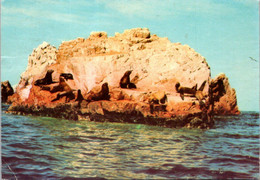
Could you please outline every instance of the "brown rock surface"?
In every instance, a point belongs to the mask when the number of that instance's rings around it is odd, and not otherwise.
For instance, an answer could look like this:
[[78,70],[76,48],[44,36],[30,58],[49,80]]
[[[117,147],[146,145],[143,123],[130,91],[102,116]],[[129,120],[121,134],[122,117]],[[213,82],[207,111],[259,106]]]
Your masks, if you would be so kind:
[[[75,108],[74,101],[65,104],[65,97],[53,102],[50,101],[57,96],[57,93],[51,93],[45,90],[41,90],[41,87],[33,85],[36,80],[44,77],[48,69],[53,69],[54,73],[52,74],[53,80],[58,82],[60,73],[69,73],[73,74],[74,80],[69,80],[65,82],[74,90],[80,89],[83,96],[85,99],[88,93],[98,91],[103,83],[107,82],[110,90],[110,101],[83,102],[81,109],[75,110],[76,114],[72,113],[73,119],[98,119],[102,116],[107,118],[119,113],[118,119],[127,121],[132,117],[143,117],[146,121],[150,120],[157,125],[166,125],[168,120],[172,127],[177,127],[176,123],[182,126],[196,126],[207,127],[205,120],[205,111],[198,105],[198,101],[192,97],[185,97],[184,102],[175,89],[176,82],[181,82],[181,85],[191,87],[197,83],[198,87],[206,80],[206,85],[203,91],[206,97],[208,94],[210,75],[210,68],[204,58],[187,45],[182,45],[179,43],[172,43],[166,38],[161,38],[151,34],[147,28],[134,28],[136,29],[125,30],[122,34],[116,33],[114,37],[108,37],[106,32],[93,32],[87,39],[81,38],[65,42],[60,45],[58,50],[47,43],[40,45],[29,57],[28,67],[21,77],[16,94],[11,97],[15,100],[9,111],[24,111],[24,106],[28,107],[27,113],[31,113],[43,115],[47,107],[49,114],[51,116],[60,116],[55,112],[49,108],[59,108],[64,107],[70,112],[69,108]],[[133,70],[130,78],[136,85],[138,89],[123,89],[119,88],[119,82],[126,70]],[[151,105],[148,100],[150,95],[158,91],[163,91],[167,96],[167,101],[165,105]],[[229,93],[222,97],[220,102],[233,104],[225,106],[231,107],[232,113],[236,105],[232,100],[224,100],[231,96],[235,96],[234,92],[225,91]],[[195,123],[189,124],[193,117],[203,119],[199,125],[197,119]],[[218,109],[223,106],[219,104],[216,109]],[[153,122],[159,118],[158,123]]]

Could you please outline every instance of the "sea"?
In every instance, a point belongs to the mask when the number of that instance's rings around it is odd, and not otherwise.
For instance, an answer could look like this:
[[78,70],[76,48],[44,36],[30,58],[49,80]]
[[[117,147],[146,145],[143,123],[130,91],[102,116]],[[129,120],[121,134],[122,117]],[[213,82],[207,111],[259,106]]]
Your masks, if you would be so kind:
[[84,121],[76,121],[46,117],[12,115],[4,113],[8,106],[2,104],[1,133],[2,175],[2,179],[20,180],[41,179],[121,179],[233,179],[259,179],[259,112],[242,112],[237,116],[219,116],[215,117],[215,126],[211,129],[206,130],[181,128],[180,129],[168,128],[138,124],[108,123],[103,123]]

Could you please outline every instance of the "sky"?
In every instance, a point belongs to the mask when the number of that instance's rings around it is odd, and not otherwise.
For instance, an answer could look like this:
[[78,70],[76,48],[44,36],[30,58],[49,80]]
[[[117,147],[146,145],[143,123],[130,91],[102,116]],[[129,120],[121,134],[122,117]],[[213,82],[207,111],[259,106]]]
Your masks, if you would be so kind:
[[243,111],[259,111],[259,0],[157,0],[55,0],[1,0],[1,81],[9,80],[13,86],[18,84],[22,72],[26,69],[28,61],[28,57],[36,47],[45,41],[58,48],[62,41],[67,41],[80,37],[87,38],[92,31],[104,31],[108,33],[108,36],[114,36],[115,32],[121,33],[126,29],[141,27],[142,28],[146,27],[150,30],[151,34],[155,34],[161,37],[167,37],[173,43],[178,42],[186,44],[205,57],[211,69],[211,76],[213,78],[222,72],[226,74],[229,79],[231,87],[236,89],[239,109]]

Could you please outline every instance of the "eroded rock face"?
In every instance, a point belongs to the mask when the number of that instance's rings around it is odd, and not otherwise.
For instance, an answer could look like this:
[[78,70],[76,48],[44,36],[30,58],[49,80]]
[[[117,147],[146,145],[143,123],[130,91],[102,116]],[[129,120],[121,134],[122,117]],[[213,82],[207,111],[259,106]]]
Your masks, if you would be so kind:
[[9,81],[3,81],[5,82],[1,82],[1,102],[4,103],[11,103],[8,101],[8,97],[13,95],[14,93],[14,91]]
[[[60,114],[53,110],[49,110],[57,108],[62,109],[65,105],[66,112],[71,112],[70,108],[76,109],[72,119],[83,119],[87,117],[91,119],[96,119],[101,116],[108,117],[112,114],[119,114],[119,120],[124,117],[127,121],[127,114],[137,118],[139,117],[146,118],[145,122],[152,121],[157,118],[161,118],[160,122],[166,126],[167,122],[174,127],[181,126],[196,127],[208,127],[213,124],[207,121],[206,111],[202,109],[195,97],[186,97],[183,101],[175,89],[175,83],[180,82],[182,86],[193,87],[196,83],[199,88],[205,80],[206,84],[203,93],[207,99],[209,87],[210,78],[210,68],[204,57],[199,54],[187,45],[183,45],[179,43],[172,43],[166,38],[161,38],[154,35],[146,28],[137,28],[126,30],[122,33],[116,33],[114,37],[108,37],[106,32],[93,32],[87,39],[81,38],[65,42],[60,45],[58,50],[47,43],[40,45],[29,57],[27,69],[22,75],[16,94],[12,96],[14,102],[9,111],[25,111],[25,105],[27,108],[26,113],[35,113],[41,115],[46,111],[52,112],[48,115],[57,117]],[[98,92],[102,84],[106,82],[108,83],[110,94],[110,101],[83,102],[80,109],[73,104],[74,100],[68,103],[62,98],[54,102],[51,101],[57,96],[57,92],[52,93],[34,85],[35,81],[45,76],[46,72],[51,69],[54,71],[52,75],[53,81],[58,82],[60,73],[71,73],[74,79],[65,81],[74,91],[75,95],[79,88],[84,98],[86,98],[89,92]],[[232,103],[226,106],[233,112],[237,104],[227,98],[236,96],[233,91],[229,89],[228,81],[224,77],[223,81],[227,86],[226,95],[220,98],[222,103]],[[119,87],[120,80],[127,70],[132,70],[130,77],[131,82],[137,86],[137,89],[123,89]],[[162,92],[168,98],[164,98],[163,104],[151,104],[151,102],[157,102],[156,99],[152,101],[150,96],[157,92]],[[216,110],[225,105],[220,104],[216,106]],[[58,84],[54,84],[50,86],[55,86]]]

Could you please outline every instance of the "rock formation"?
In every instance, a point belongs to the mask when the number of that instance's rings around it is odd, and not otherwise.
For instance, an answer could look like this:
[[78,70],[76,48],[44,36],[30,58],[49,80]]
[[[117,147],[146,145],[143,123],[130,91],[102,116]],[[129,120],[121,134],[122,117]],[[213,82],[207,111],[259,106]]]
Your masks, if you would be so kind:
[[8,97],[12,96],[14,93],[14,91],[10,83],[8,82],[10,81],[3,81],[5,82],[1,82],[1,102],[4,103],[10,103],[10,101],[8,101]]
[[222,73],[220,74],[212,80],[212,83],[223,82],[223,86],[224,85],[219,94],[218,100],[215,102],[214,113],[217,114],[225,115],[232,114],[239,114],[240,112],[238,108],[237,103],[236,93],[235,89],[230,86],[228,79],[224,73]]
[[[54,108],[58,109],[66,106],[66,111],[70,112],[74,119],[88,119],[93,120],[110,119],[109,115],[113,114],[113,119],[120,122],[123,121],[140,122],[141,120],[154,124],[172,127],[189,125],[193,127],[192,122],[195,122],[194,117],[201,120],[193,124],[198,127],[208,127],[205,116],[205,112],[194,97],[185,97],[184,102],[180,97],[175,88],[175,84],[180,81],[183,86],[192,87],[196,85],[199,87],[206,80],[206,84],[203,93],[206,97],[208,96],[209,84],[211,81],[209,66],[204,58],[187,45],[183,45],[179,43],[172,43],[166,38],[160,38],[153,34],[146,28],[137,28],[126,30],[122,33],[115,33],[115,37],[108,37],[106,32],[92,32],[88,38],[80,38],[62,43],[57,50],[45,42],[32,52],[29,58],[28,66],[25,72],[23,73],[15,95],[12,96],[14,102],[8,111],[12,112],[21,111],[34,114],[43,115],[47,112],[53,112],[49,108]],[[73,103],[66,104],[63,98],[54,102],[50,100],[56,97],[56,93],[51,93],[33,85],[36,80],[44,77],[48,69],[54,70],[52,76],[54,81],[59,81],[59,77],[60,73],[69,73],[73,74],[74,79],[65,82],[74,90],[80,89],[84,98],[89,92],[94,90],[100,88],[103,83],[107,82],[109,86],[110,97],[110,101],[97,101],[89,103],[82,101],[81,109],[71,111],[75,108]],[[232,92],[227,90],[227,94],[223,96],[219,102],[226,103],[225,107],[231,108],[224,111],[217,110],[225,105],[219,103],[216,106],[216,112],[231,112],[229,113],[239,112],[235,102],[231,100],[236,95]],[[153,105],[153,112],[149,103],[149,95],[158,91],[163,91],[167,96],[167,102],[165,105],[157,104]],[[137,89],[132,90],[119,88],[119,81],[127,70],[133,70],[129,78],[136,84]],[[227,78],[222,79],[227,88],[229,87]],[[51,116],[56,116],[56,113],[50,113]],[[24,106],[29,107],[25,110]],[[236,107],[237,111],[233,111]]]

